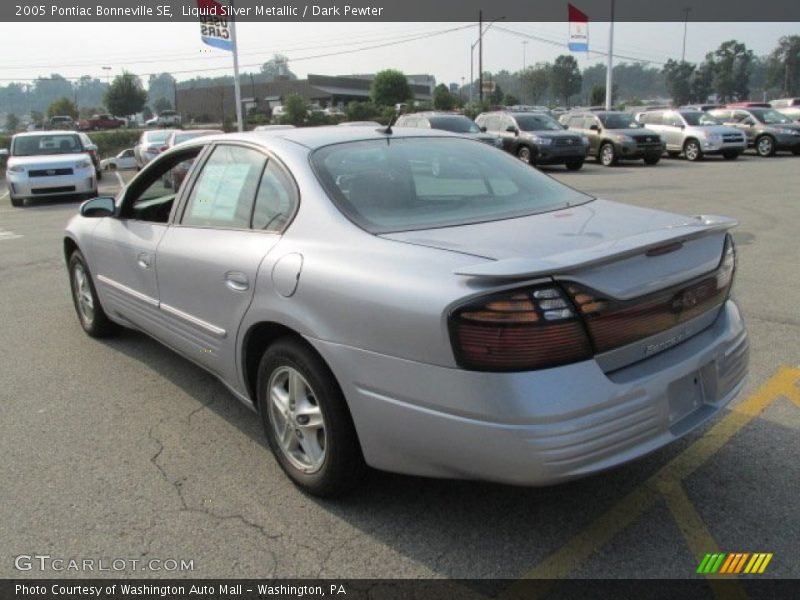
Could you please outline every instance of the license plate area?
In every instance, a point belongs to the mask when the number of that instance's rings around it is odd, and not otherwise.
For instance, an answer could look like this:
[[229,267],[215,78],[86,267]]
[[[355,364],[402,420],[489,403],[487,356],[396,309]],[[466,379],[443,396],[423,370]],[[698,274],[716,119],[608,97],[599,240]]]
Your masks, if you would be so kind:
[[700,371],[697,371],[670,384],[668,389],[669,401],[669,425],[672,427],[686,417],[693,413],[704,405],[706,396],[703,383],[703,379]]

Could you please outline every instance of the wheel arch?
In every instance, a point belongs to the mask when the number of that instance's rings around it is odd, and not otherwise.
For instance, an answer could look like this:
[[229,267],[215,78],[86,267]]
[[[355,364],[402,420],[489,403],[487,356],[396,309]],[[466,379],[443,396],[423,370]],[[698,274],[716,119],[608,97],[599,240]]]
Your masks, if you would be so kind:
[[68,263],[71,256],[75,251],[79,251],[80,248],[75,240],[70,236],[68,235],[63,238],[63,248],[65,263]]

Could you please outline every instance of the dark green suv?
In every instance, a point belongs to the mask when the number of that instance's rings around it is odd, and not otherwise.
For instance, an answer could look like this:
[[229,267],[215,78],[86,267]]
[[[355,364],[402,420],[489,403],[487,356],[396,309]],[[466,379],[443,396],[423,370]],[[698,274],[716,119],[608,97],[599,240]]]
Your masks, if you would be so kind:
[[585,136],[589,142],[589,156],[593,156],[605,166],[613,166],[620,160],[642,160],[650,166],[658,163],[664,151],[664,143],[657,132],[644,128],[639,125],[632,114],[615,111],[594,111],[570,114],[566,120],[567,127]]

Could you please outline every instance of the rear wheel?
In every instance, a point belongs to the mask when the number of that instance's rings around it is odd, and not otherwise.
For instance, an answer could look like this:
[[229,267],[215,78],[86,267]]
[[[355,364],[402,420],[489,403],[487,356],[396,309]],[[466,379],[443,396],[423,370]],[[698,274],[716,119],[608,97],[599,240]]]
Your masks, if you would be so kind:
[[529,147],[525,146],[521,146],[517,151],[517,157],[523,162],[528,164],[532,164],[532,153]]
[[116,333],[120,327],[115,323],[108,319],[100,303],[89,271],[82,253],[76,250],[71,256],[68,263],[72,297],[80,323],[85,332],[92,337],[107,337]]
[[684,153],[687,159],[692,162],[701,160],[703,158],[703,154],[702,150],[698,141],[691,139],[684,144]]
[[269,445],[280,466],[294,483],[310,494],[323,497],[336,496],[351,490],[362,477],[366,469],[354,426],[343,395],[331,371],[318,355],[301,341],[292,337],[285,337],[270,346],[263,356],[259,367],[257,393],[259,410]]
[[581,169],[584,163],[584,159],[583,158],[579,159],[566,160],[565,164],[566,168],[571,171],[576,171]]
[[618,160],[615,149],[612,143],[606,142],[601,147],[599,152],[600,160],[601,164],[607,167],[613,166],[617,164]]
[[770,157],[774,155],[776,150],[774,141],[772,137],[768,135],[763,135],[755,140],[755,146],[757,154],[762,157]]

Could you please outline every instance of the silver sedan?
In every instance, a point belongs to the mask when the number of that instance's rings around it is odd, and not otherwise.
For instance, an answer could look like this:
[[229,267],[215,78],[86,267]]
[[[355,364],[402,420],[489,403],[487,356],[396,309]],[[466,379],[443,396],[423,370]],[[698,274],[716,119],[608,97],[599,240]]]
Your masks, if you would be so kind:
[[[747,336],[740,313],[730,294],[736,264],[729,219],[710,216],[687,217],[596,199],[560,184],[494,147],[441,131],[328,127],[202,137],[173,148],[153,160],[116,197],[88,200],[67,227],[63,247],[80,326],[92,337],[111,335],[122,326],[142,330],[217,376],[237,398],[260,414],[270,447],[283,470],[298,486],[315,495],[340,494],[356,485],[366,466],[422,476],[481,479],[523,485],[552,484],[606,469],[644,455],[686,434],[720,411],[742,388],[748,361]],[[174,167],[188,172],[177,190],[164,188],[161,179]]]

